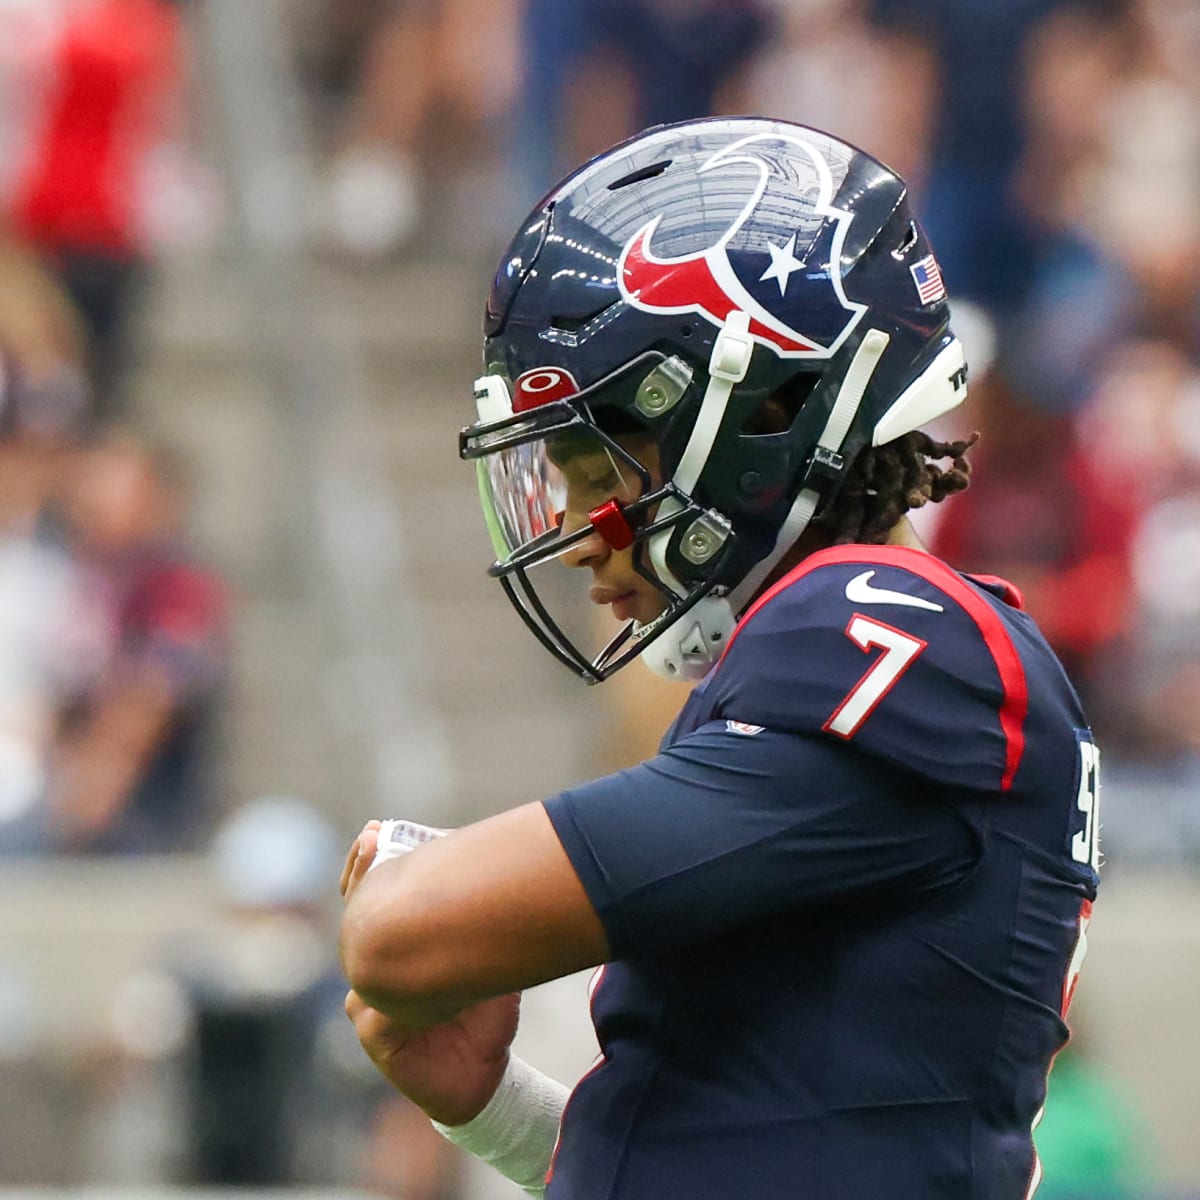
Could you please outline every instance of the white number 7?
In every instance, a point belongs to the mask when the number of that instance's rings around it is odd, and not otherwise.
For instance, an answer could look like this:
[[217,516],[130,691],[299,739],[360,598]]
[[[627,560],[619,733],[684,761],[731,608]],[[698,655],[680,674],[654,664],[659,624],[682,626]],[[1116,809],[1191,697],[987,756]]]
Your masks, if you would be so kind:
[[884,651],[870,666],[825,724],[824,729],[846,739],[852,738],[903,673],[926,647],[925,641],[879,621],[855,614],[844,632],[865,652],[879,647]]

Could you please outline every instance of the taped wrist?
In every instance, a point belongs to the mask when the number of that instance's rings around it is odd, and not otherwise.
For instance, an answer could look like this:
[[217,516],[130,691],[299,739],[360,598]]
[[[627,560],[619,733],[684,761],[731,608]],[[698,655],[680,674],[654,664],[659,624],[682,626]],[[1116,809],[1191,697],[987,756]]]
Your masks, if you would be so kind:
[[560,1120],[569,1094],[568,1088],[515,1056],[511,1056],[499,1087],[484,1109],[467,1124],[447,1127],[435,1121],[432,1125],[448,1140],[492,1166],[532,1196],[542,1197],[557,1138]]
[[384,862],[411,853],[425,843],[445,836],[450,830],[431,827],[407,820],[394,819],[382,821],[378,836],[375,856],[367,869],[368,873]]

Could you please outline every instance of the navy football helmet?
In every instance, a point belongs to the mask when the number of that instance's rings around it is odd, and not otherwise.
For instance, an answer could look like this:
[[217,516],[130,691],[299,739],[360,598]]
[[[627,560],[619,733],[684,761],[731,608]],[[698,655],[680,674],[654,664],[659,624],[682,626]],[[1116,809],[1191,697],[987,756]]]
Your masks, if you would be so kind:
[[[814,516],[830,505],[857,453],[909,432],[961,402],[967,373],[961,345],[950,331],[946,293],[928,241],[911,213],[904,181],[875,158],[824,133],[781,121],[723,117],[652,129],[599,156],[563,181],[530,214],[502,259],[485,311],[485,375],[475,384],[478,420],[461,434],[461,455],[477,462],[480,491],[498,559],[491,568],[526,623],[559,660],[596,683],[639,654],[667,678],[699,678],[718,657],[738,617]],[[595,655],[580,650],[578,634],[550,612],[556,588],[532,573],[598,532],[613,549],[633,548],[634,565],[663,595],[664,611],[652,620],[627,622]],[[602,467],[585,469],[586,520],[569,529],[563,463],[566,458]],[[786,395],[789,427],[764,429],[758,416],[768,398]]]

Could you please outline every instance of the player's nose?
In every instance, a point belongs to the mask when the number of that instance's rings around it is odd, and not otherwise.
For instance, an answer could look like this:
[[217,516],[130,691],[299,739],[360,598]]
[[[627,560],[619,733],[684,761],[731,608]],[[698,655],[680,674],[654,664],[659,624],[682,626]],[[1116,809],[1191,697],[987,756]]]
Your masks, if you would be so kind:
[[586,535],[582,536],[562,553],[559,560],[569,567],[595,567],[604,562],[611,552],[610,548],[604,538],[592,525],[587,514],[573,514],[569,512],[564,515],[561,528],[561,537],[567,538],[587,530]]

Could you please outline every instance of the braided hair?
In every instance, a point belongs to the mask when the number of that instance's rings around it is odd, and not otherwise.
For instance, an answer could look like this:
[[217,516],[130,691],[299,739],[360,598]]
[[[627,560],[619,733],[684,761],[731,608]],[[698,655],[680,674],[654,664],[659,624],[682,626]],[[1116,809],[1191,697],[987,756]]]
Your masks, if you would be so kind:
[[[969,487],[971,468],[965,456],[978,439],[978,432],[963,440],[938,442],[919,429],[880,446],[868,447],[856,458],[831,509],[815,523],[825,528],[834,544],[885,544],[893,528],[909,510],[942,500]],[[943,469],[935,461],[951,458],[950,469]]]
[[[866,447],[855,459],[831,507],[811,524],[833,544],[883,544],[904,514],[929,502],[936,503],[969,487],[971,468],[964,455],[979,439],[978,431],[963,440],[948,442],[936,441],[923,431],[917,429],[883,445]],[[765,400],[747,422],[744,431],[751,434],[775,434],[789,429],[817,381],[816,376],[799,374]],[[937,460],[952,459],[949,470],[939,467]]]

